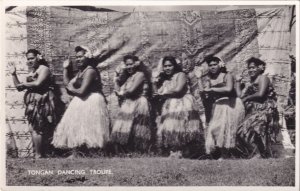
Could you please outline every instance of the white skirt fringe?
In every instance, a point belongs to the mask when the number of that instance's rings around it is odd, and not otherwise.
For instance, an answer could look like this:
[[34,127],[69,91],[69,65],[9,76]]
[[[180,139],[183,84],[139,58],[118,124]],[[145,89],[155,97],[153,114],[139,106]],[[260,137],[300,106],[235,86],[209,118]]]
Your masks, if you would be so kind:
[[209,154],[217,147],[222,148],[234,148],[235,146],[237,129],[239,125],[243,119],[245,115],[245,110],[241,98],[220,98],[215,102],[214,107],[212,111],[212,115],[207,132],[206,137],[205,146],[206,144],[206,153]]
[[52,143],[55,147],[60,148],[74,148],[80,146],[84,144],[89,148],[95,148],[99,147],[102,148],[109,139],[109,116],[107,106],[104,97],[99,93],[92,93],[84,98],[74,97],[65,112],[63,117],[58,125],[55,130]]

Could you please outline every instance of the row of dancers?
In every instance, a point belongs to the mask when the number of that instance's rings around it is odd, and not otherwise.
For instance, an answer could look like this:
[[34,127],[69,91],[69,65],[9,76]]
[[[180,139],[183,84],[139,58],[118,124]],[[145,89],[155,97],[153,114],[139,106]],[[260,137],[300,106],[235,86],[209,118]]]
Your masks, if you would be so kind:
[[[106,99],[102,92],[100,75],[96,67],[97,62],[87,47],[77,45],[75,49],[77,66],[79,70],[77,74],[73,75],[70,58],[63,63],[63,81],[68,94],[74,97],[60,119],[60,98],[57,93],[52,75],[47,62],[42,58],[40,52],[34,49],[28,50],[26,54],[28,66],[31,70],[25,82],[20,82],[16,73],[16,68],[10,63],[10,71],[16,88],[20,91],[26,90],[24,97],[25,111],[33,141],[35,157],[40,158],[44,156],[46,142],[51,138],[51,143],[55,148],[75,150],[83,146],[88,149],[93,148],[99,148],[111,150],[115,153],[122,152],[128,153],[132,152],[147,153],[154,150],[163,156],[174,155],[181,157],[196,158],[200,156],[207,155],[217,158],[227,157],[229,153],[238,153],[239,157],[251,158],[255,156],[268,157],[272,155],[271,144],[275,141],[279,129],[278,122],[278,113],[276,103],[276,94],[269,78],[263,74],[266,63],[257,58],[252,57],[246,61],[249,77],[248,83],[244,84],[240,76],[235,77],[227,71],[223,61],[218,57],[210,55],[204,59],[208,65],[208,74],[197,77],[196,84],[198,91],[191,90],[192,82],[190,73],[184,71],[182,67],[174,57],[168,55],[162,59],[152,74],[138,57],[131,55],[126,55],[123,59],[124,63],[117,68],[114,80],[114,94],[118,97],[119,105],[115,119],[111,120]],[[205,113],[201,114],[201,103],[205,109]]]

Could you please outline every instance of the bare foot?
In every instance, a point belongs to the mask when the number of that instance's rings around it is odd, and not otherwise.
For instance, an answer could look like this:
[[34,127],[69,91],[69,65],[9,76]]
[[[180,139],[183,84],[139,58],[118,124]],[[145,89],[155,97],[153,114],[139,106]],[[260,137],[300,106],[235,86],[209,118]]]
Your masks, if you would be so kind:
[[35,159],[41,159],[42,157],[42,155],[40,154],[35,154]]
[[182,157],[182,152],[181,151],[177,151],[175,152],[171,151],[169,157],[170,158],[181,159]]
[[251,158],[249,159],[255,159],[253,160],[258,159],[262,159],[261,155],[260,154],[256,154]]
[[71,155],[66,158],[68,159],[72,159],[77,158],[76,155],[77,154],[72,153]]

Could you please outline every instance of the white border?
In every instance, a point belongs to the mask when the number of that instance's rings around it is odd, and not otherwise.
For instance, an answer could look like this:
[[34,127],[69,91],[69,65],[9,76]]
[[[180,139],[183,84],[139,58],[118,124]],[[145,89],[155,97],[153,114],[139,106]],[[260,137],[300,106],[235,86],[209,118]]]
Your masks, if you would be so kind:
[[15,5],[24,6],[47,6],[51,5],[51,6],[82,5],[92,5],[97,6],[95,5],[117,6],[140,6],[138,5],[145,6],[155,6],[168,5],[166,6],[178,5],[182,6],[183,5],[286,5],[299,4],[299,1],[295,0],[275,1],[237,1],[239,0],[233,1],[220,1],[216,0],[206,1],[203,0],[185,1],[172,0],[168,1],[153,1],[135,0],[137,1],[129,0],[112,0],[108,1],[100,0],[89,0],[88,2],[83,0],[45,0],[3,0],[5,6],[11,6]]
[[299,13],[300,15],[299,0],[296,5],[296,51],[296,76],[296,129],[296,148],[295,152],[296,159],[295,174],[296,182],[295,180],[295,185],[298,189],[299,190],[299,166],[299,156],[300,158],[299,151],[300,151],[299,146],[299,139],[300,135],[299,130],[299,126],[300,122],[299,121],[300,111],[299,106],[300,108],[299,97],[300,90],[299,87],[300,87],[299,84],[300,80],[299,75],[300,70],[299,65],[300,67],[300,60],[299,62],[300,56],[299,48],[300,36],[299,37],[300,30],[299,32],[300,26],[299,21],[300,18]]
[[195,190],[216,190],[220,191],[227,190],[263,190],[270,191],[268,190],[289,191],[299,191],[299,100],[300,87],[299,70],[299,58],[300,60],[299,51],[299,9],[299,1],[198,1],[140,1],[115,0],[105,1],[95,0],[91,1],[77,0],[64,1],[52,0],[45,1],[45,0],[4,0],[0,2],[2,6],[1,15],[1,43],[1,58],[0,73],[0,88],[1,86],[0,95],[0,105],[4,106],[5,102],[5,79],[5,47],[4,42],[5,36],[5,22],[3,22],[3,18],[5,18],[5,6],[53,6],[78,5],[109,6],[173,6],[196,5],[291,5],[296,4],[296,67],[296,101],[297,99],[296,108],[296,157],[295,176],[296,178],[295,183],[295,187],[241,187],[235,186],[237,187],[224,186],[220,187],[216,186],[204,187],[206,186],[194,187],[75,187],[55,186],[57,187],[27,186],[6,186],[5,161],[5,107],[0,107],[0,148],[1,157],[0,176],[0,190],[55,190],[97,190],[101,189],[106,190],[142,190],[170,190],[174,191],[174,189]]

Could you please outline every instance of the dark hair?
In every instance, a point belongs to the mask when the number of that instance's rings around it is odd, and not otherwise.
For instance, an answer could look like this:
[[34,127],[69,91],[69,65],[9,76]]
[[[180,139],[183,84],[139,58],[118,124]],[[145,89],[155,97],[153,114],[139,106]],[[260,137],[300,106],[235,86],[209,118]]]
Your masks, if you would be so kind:
[[[212,62],[218,62],[218,64],[221,60],[221,59],[213,55],[209,55],[205,57],[204,60],[208,65]],[[227,68],[224,66],[223,65],[220,69],[220,72],[223,73],[227,73]]]
[[[246,61],[248,68],[250,64],[252,63],[256,64],[254,65],[258,67],[261,66],[265,67],[266,65],[267,64],[263,61],[257,58],[253,57],[250,58]],[[264,70],[264,68],[262,72],[263,74]]]
[[[126,71],[128,70],[123,70],[122,73],[118,74],[120,75],[119,78],[119,85],[122,86],[126,81],[129,78],[130,74]],[[123,61],[126,62],[128,60],[133,60],[135,62],[139,60],[140,59],[136,56],[130,55],[126,55],[123,57]],[[140,70],[140,67],[138,67],[137,70]]]
[[134,61],[135,62],[139,60],[140,59],[136,56],[130,55],[125,55],[123,58],[124,63],[125,62],[130,59]]
[[177,62],[175,58],[176,57],[170,56],[165,56],[162,61],[163,66],[166,61],[172,62],[171,63],[174,67],[174,73],[181,72],[182,72],[182,68],[181,67]]
[[[26,52],[26,56],[31,53],[35,56],[40,55],[42,54],[37,50],[35,49],[30,49]],[[42,59],[38,60],[39,65],[43,65],[49,67],[48,63],[47,62],[43,57]]]
[[75,49],[75,51],[76,53],[82,51],[85,53],[88,51],[80,46],[76,46]]
[[[97,63],[96,59],[92,58],[85,58],[88,60],[87,64],[92,67],[96,69],[98,63]],[[76,46],[75,48],[75,52],[77,53],[81,51],[85,52],[84,53],[84,54],[88,51],[80,46]]]
[[[163,66],[166,61],[172,62],[171,63],[174,67],[174,74],[180,72],[182,72],[182,68],[181,67],[177,62],[175,58],[176,57],[170,56],[165,56],[162,61],[162,64]],[[165,72],[161,72],[159,75],[158,79],[159,79],[157,83],[158,88],[162,85],[164,81],[170,77],[165,74]]]
[[248,66],[250,63],[253,63],[257,66],[261,65],[265,66],[267,64],[265,62],[257,58],[253,57],[250,58],[246,61]]
[[[145,76],[147,82],[149,86],[149,92],[152,91],[151,88],[150,84],[149,84],[151,80],[151,72],[147,66],[141,61],[138,67],[137,68],[136,67],[137,71],[143,72]],[[117,82],[119,86],[122,86],[127,80],[130,76],[130,74],[126,71],[128,70],[122,70],[118,77],[119,78],[118,82]],[[123,57],[123,61],[125,62],[130,59],[134,61],[134,62],[139,61],[139,58],[136,56],[131,55],[127,55]]]
[[29,53],[35,54],[33,55],[37,56],[39,54],[41,54],[38,50],[34,49],[29,49],[26,53],[27,56]]
[[208,64],[209,64],[209,63],[214,61],[215,62],[220,62],[221,61],[220,58],[216,57],[212,55],[209,55],[205,57],[204,61]]
[[[121,86],[126,82],[130,75],[127,71],[126,69],[124,70],[122,70],[121,73],[118,74],[118,78],[119,78],[117,83],[118,83],[119,86]],[[125,55],[123,58],[124,63],[128,60],[130,59],[134,61],[137,61],[138,59],[138,57],[131,55]]]

